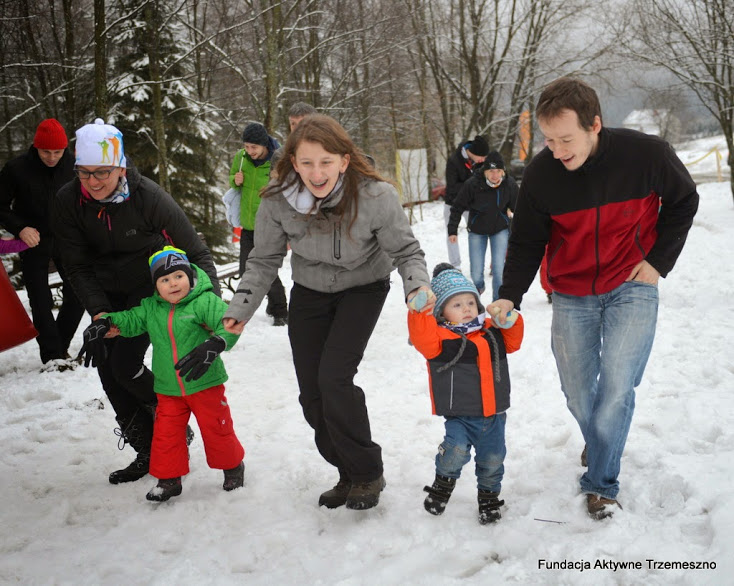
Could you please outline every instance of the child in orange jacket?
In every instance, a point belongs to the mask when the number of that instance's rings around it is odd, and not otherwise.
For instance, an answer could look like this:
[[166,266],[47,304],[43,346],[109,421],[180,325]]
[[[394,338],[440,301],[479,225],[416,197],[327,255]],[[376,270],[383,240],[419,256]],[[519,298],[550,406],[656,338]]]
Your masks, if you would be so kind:
[[475,285],[448,262],[436,266],[431,284],[436,302],[432,313],[411,309],[407,315],[411,343],[427,360],[433,414],[445,416],[445,437],[436,455],[436,474],[433,485],[424,489],[428,494],[423,504],[429,513],[439,515],[443,513],[463,467],[471,458],[470,449],[474,446],[478,492],[479,522],[484,525],[501,519],[499,495],[504,472],[506,411],[510,404],[510,380],[506,354],[520,349],[524,328],[522,317],[516,313],[504,329],[486,315]]

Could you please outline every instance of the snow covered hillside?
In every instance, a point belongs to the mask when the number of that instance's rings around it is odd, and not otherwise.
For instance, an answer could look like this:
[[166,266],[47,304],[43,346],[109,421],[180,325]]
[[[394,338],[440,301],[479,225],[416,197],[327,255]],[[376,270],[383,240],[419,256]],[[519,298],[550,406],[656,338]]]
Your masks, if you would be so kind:
[[[551,306],[536,282],[522,305],[527,328],[523,349],[509,357],[514,395],[508,417],[503,519],[492,527],[477,524],[474,464],[467,465],[443,517],[433,517],[424,511],[422,487],[434,478],[434,454],[444,432],[441,418],[431,416],[424,359],[407,343],[406,311],[397,277],[357,378],[366,392],[375,440],[383,446],[387,487],[377,508],[368,511],[328,510],[317,507],[319,493],[333,485],[337,475],[317,454],[310,430],[301,415],[286,328],[272,328],[262,306],[238,344],[225,358],[230,377],[227,389],[237,432],[247,451],[244,489],[225,494],[221,488],[221,472],[207,468],[200,437],[191,445],[191,474],[184,479],[182,496],[160,505],[145,501],[145,493],[156,482],[150,477],[128,485],[109,485],[107,474],[133,460],[133,450],[117,451],[114,416],[93,369],[41,373],[34,341],[0,355],[0,584],[44,585],[89,584],[215,585],[366,584],[731,584],[734,573],[734,361],[732,351],[734,270],[734,212],[728,183],[700,185],[701,207],[675,270],[661,284],[659,327],[650,362],[637,394],[637,407],[622,465],[620,501],[625,508],[605,523],[590,520],[578,488],[583,440],[564,403],[549,345]],[[416,210],[415,232],[426,251],[429,268],[446,259],[441,203]],[[668,569],[655,563],[704,562],[711,569]],[[280,272],[287,289],[292,284],[287,266]],[[611,562],[639,564],[638,569],[622,569]],[[465,232],[459,236],[468,270]],[[81,327],[71,349],[81,346]],[[562,563],[573,569],[546,569]]]

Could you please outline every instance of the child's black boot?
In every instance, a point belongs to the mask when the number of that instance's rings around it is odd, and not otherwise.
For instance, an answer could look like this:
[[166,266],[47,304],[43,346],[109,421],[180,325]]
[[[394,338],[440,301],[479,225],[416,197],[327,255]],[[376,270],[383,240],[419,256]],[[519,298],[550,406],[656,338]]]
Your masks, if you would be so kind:
[[484,525],[498,521],[501,517],[500,507],[504,504],[504,500],[499,500],[498,498],[500,493],[479,489],[478,492],[478,516],[480,524]]
[[243,487],[244,481],[244,473],[245,467],[244,462],[240,462],[235,468],[224,470],[224,476],[223,489],[226,491],[231,491]]
[[172,497],[180,495],[182,492],[182,488],[181,477],[174,477],[176,478],[164,479],[159,479],[158,484],[148,492],[146,496],[147,500],[161,502],[169,500]]
[[444,511],[456,484],[456,479],[438,475],[436,476],[432,486],[425,486],[423,490],[429,494],[424,501],[424,506],[427,511],[434,515],[441,515]]

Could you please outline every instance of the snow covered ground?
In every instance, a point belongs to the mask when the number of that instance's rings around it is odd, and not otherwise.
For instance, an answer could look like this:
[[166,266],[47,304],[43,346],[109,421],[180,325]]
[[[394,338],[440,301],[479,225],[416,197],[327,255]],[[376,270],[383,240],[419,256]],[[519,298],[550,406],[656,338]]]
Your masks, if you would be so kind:
[[[150,584],[154,585],[427,584],[733,584],[734,577],[734,362],[731,349],[734,317],[730,300],[734,284],[734,212],[728,183],[700,185],[701,205],[686,246],[673,273],[662,281],[659,326],[653,353],[637,397],[637,407],[623,461],[620,501],[625,508],[607,522],[588,519],[578,487],[582,438],[562,398],[549,342],[551,309],[537,281],[522,304],[527,329],[523,348],[510,357],[514,401],[508,415],[503,520],[491,527],[477,524],[474,466],[469,463],[442,518],[424,512],[422,487],[434,477],[434,455],[443,433],[442,419],[431,415],[424,360],[407,342],[406,311],[397,277],[359,373],[358,382],[366,391],[375,441],[383,446],[387,487],[377,508],[367,511],[318,508],[318,495],[336,481],[335,472],[319,457],[297,401],[297,390],[286,329],[273,327],[261,307],[238,344],[225,358],[230,377],[227,390],[238,435],[247,449],[245,489],[224,493],[221,472],[207,468],[200,437],[191,445],[191,474],[185,478],[183,495],[160,505],[144,500],[154,478],[115,487],[107,482],[107,473],[132,461],[133,450],[117,451],[114,416],[93,369],[41,374],[35,342],[0,353],[0,584]],[[427,253],[429,268],[446,259],[441,204],[430,204],[416,210],[415,232]],[[661,569],[659,562],[705,562],[716,569]],[[611,562],[639,563],[640,569],[612,569]],[[573,565],[575,569],[545,569],[557,561]],[[460,234],[464,260],[468,269],[465,232]],[[280,272],[287,287],[291,284],[288,267]],[[71,349],[81,346],[81,327]]]

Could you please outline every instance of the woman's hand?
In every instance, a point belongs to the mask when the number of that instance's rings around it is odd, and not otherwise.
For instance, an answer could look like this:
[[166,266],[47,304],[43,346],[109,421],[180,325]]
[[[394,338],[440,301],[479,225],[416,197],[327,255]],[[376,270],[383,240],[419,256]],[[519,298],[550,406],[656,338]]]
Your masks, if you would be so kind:
[[422,286],[408,293],[406,303],[409,309],[417,312],[428,313],[432,312],[435,306],[436,297],[432,290],[427,286]]
[[242,334],[245,326],[245,322],[241,321],[237,321],[232,318],[223,318],[223,323],[224,329],[228,332],[232,334],[238,335]]

